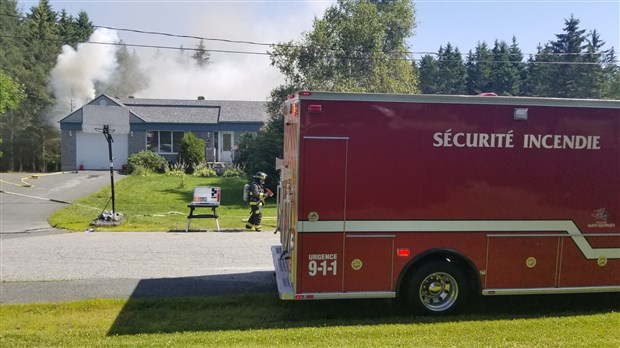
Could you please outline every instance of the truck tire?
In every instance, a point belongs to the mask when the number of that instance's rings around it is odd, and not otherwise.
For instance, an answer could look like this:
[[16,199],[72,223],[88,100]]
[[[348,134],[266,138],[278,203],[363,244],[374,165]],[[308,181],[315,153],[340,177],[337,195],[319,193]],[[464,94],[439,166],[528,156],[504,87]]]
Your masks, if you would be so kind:
[[468,290],[463,272],[455,265],[447,261],[435,261],[430,263],[422,265],[411,274],[405,287],[405,291],[404,295],[410,308],[419,313],[434,315],[441,315],[453,313],[462,307],[468,294]]

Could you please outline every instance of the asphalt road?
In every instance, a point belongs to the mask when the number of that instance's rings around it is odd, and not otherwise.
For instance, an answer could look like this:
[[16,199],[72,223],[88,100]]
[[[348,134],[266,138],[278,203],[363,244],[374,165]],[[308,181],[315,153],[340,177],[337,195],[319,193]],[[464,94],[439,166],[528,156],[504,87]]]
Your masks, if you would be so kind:
[[35,186],[28,188],[18,186],[25,174],[2,174],[2,192],[0,196],[1,229],[0,236],[0,303],[52,302],[96,298],[132,298],[150,296],[164,297],[173,296],[199,296],[260,291],[271,291],[277,294],[270,251],[271,246],[279,243],[279,236],[269,232],[176,232],[172,233],[148,232],[134,233],[86,232],[70,233],[52,228],[45,222],[49,213],[64,206],[73,200],[109,184],[109,174],[102,172],[80,172],[47,176],[34,180],[25,180]]

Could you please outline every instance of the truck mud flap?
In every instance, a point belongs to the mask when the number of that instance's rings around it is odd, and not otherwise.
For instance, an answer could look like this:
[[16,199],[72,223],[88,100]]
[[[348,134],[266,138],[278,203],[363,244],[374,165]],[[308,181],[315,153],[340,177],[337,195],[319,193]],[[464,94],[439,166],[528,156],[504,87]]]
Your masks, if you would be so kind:
[[275,270],[276,280],[280,300],[294,300],[294,293],[292,285],[290,278],[290,272],[288,259],[282,259],[282,246],[275,245],[271,247],[273,261]]

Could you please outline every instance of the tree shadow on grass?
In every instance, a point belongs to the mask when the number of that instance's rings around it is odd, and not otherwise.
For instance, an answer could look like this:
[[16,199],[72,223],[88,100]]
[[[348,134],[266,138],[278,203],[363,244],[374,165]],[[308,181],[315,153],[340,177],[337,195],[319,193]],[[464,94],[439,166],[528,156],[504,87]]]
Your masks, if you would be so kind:
[[310,301],[283,301],[279,300],[272,272],[255,272],[247,274],[218,275],[201,277],[162,279],[145,279],[140,282],[108,331],[108,335],[127,335],[157,333],[218,331],[223,330],[240,330],[349,325],[361,325],[433,323],[463,321],[502,320],[556,316],[575,316],[620,311],[620,293],[602,294],[540,295],[484,297],[474,300],[463,314],[431,317],[412,314],[405,310],[398,300],[332,300]]

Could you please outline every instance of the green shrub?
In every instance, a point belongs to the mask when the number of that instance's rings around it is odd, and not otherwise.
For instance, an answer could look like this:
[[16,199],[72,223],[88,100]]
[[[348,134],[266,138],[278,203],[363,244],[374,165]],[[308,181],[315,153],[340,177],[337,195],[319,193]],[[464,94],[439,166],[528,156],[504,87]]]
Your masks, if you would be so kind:
[[184,177],[188,167],[184,162],[180,161],[168,167],[166,167],[165,175],[169,176]]
[[153,172],[149,170],[142,166],[138,166],[132,169],[134,170],[131,173],[131,175],[137,176],[141,176],[145,177],[148,176],[153,173]]
[[246,177],[246,173],[245,172],[240,166],[236,165],[233,166],[228,168],[224,171],[224,172],[222,176],[225,177],[242,177],[242,178]]
[[132,173],[139,167],[155,173],[164,173],[168,165],[167,160],[161,156],[151,151],[147,150],[144,150],[130,156],[129,156],[127,164],[127,170],[128,174]]
[[198,138],[190,132],[186,132],[181,141],[181,145],[179,151],[179,162],[182,162],[188,165],[186,169],[191,172],[195,166],[204,162],[205,160],[205,140]]
[[207,165],[206,165],[202,163],[194,166],[192,175],[198,177],[216,177],[217,173],[211,168]]

